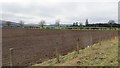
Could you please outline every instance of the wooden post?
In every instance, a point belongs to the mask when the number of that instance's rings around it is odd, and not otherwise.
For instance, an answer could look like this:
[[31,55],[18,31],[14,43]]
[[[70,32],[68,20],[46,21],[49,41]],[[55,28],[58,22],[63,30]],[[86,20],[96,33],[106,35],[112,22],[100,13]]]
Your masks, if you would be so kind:
[[12,68],[13,64],[13,48],[11,48],[9,49],[10,53],[10,67]]
[[79,53],[79,37],[77,40],[77,44],[76,48],[78,55]]
[[100,37],[100,45],[102,45],[102,37]]
[[100,46],[101,44],[101,37],[99,35],[98,40],[97,44],[98,43]]
[[91,44],[90,45],[94,44],[93,43],[92,34],[92,30],[90,33],[90,40]]
[[[57,63],[60,63],[59,56],[58,49],[56,46],[55,50]],[[56,42],[56,44],[58,47],[58,42]]]

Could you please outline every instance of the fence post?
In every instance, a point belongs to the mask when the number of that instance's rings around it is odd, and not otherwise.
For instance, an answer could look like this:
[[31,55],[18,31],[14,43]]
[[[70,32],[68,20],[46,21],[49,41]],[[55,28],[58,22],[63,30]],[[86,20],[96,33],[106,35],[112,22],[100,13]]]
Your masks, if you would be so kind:
[[99,45],[102,45],[102,37],[100,35]]
[[90,45],[94,44],[93,43],[92,31],[90,33],[90,40],[91,44]]
[[97,43],[100,45],[101,45],[101,37],[99,35]]
[[[60,63],[59,57],[58,48],[56,46],[55,50],[57,63]],[[58,45],[58,42],[56,42],[56,45]]]
[[9,49],[10,53],[10,67],[12,68],[13,64],[13,50],[15,49],[11,48]]
[[79,53],[79,37],[77,40],[77,44],[76,48],[78,55]]

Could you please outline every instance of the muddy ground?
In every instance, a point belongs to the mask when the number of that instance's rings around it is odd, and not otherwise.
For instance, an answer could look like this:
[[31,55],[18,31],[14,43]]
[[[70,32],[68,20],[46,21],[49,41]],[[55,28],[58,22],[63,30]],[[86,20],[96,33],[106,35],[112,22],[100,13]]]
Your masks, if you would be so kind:
[[[9,60],[10,62],[9,54],[10,56],[9,48],[14,48],[13,53],[13,65],[16,66],[23,66],[30,65],[35,63],[39,63],[43,61],[48,59],[56,57],[55,56],[55,49],[57,48],[60,54],[63,55],[74,50],[76,50],[76,43],[79,43],[80,50],[82,48],[88,47],[87,46],[98,42],[102,40],[110,39],[112,37],[117,35],[118,34],[117,31],[109,30],[51,30],[29,29],[16,29],[12,28],[14,29],[2,29],[2,60],[3,66],[9,66]],[[78,39],[79,37],[79,41]]]

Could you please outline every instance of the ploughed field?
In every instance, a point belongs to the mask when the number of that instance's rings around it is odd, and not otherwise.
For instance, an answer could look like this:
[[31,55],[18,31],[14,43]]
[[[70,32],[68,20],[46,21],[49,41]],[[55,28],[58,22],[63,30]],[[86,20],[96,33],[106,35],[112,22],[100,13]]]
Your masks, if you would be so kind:
[[[59,54],[64,55],[68,53],[69,52],[73,52],[71,51],[76,50],[76,46],[78,42],[79,46],[80,50],[81,49],[98,42],[102,40],[102,41],[105,40],[109,39],[117,35],[118,34],[117,31],[111,30],[53,30],[41,29],[43,30],[37,29],[27,29],[21,28],[23,29],[17,28],[15,29],[13,28],[9,29],[2,29],[2,54],[3,52],[2,56],[3,66],[9,66],[10,60],[10,53],[9,48],[14,48],[12,58],[13,56],[13,65],[16,66],[24,66],[33,64],[42,62],[42,61],[50,59],[55,57],[55,50],[57,47]],[[78,39],[79,37],[79,41]]]

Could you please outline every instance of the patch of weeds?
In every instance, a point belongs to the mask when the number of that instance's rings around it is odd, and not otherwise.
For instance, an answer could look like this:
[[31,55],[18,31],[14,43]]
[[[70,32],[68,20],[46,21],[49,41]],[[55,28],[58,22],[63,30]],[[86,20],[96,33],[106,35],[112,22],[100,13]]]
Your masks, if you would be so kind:
[[64,61],[76,58],[78,55],[76,51],[71,52],[73,53],[68,53],[67,55],[63,56],[63,61]]
[[[54,59],[48,61],[43,64],[43,65],[46,64],[47,66],[49,66],[47,65],[52,66],[56,64],[60,65],[61,64],[66,64],[66,61],[68,65],[69,61],[70,61],[71,64],[71,61],[77,64],[74,65],[87,66],[117,66],[118,64],[118,62],[117,58],[118,58],[117,54],[118,50],[117,51],[118,47],[117,49],[118,46],[116,45],[119,45],[115,43],[117,43],[116,40],[112,40],[108,41],[103,42],[105,41],[103,41],[101,45],[101,47],[99,44],[95,44],[90,47],[88,47],[84,49],[84,48],[79,50],[79,54],[78,55],[77,51],[73,51],[73,52],[66,54],[68,55],[60,56],[60,62],[61,60],[60,64],[56,63],[56,59],[52,60]],[[109,42],[112,41],[114,42]],[[74,60],[75,58],[75,62]]]
[[115,61],[111,62],[111,65],[114,66],[118,66],[118,61]]

